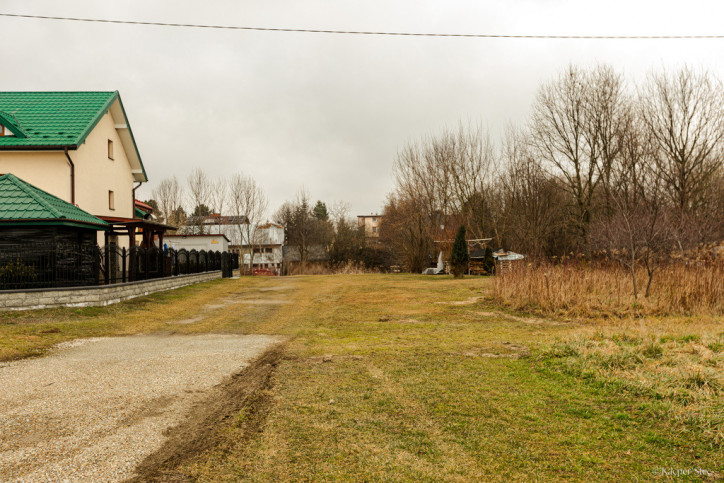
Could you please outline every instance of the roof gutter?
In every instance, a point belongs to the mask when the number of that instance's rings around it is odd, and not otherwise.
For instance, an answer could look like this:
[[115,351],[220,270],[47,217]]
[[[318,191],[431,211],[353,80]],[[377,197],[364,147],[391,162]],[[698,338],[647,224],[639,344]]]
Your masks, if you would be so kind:
[[140,187],[143,183],[142,181],[139,181],[137,186],[133,187],[132,190],[132,202],[131,213],[135,213],[135,202],[136,198],[135,195],[136,189]]
[[75,205],[75,169],[73,161],[69,155],[68,148],[64,148],[64,153],[67,159],[70,166],[70,172],[71,194],[71,204]]

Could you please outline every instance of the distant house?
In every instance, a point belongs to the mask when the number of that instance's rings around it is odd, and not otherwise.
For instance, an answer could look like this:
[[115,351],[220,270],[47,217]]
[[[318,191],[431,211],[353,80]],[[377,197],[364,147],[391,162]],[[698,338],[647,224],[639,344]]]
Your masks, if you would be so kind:
[[119,92],[0,92],[0,174],[10,173],[42,190],[105,221],[109,225],[97,241],[101,244],[112,242],[122,246],[162,244],[163,234],[169,227],[144,217],[138,218],[136,210],[135,190],[148,179]]
[[197,217],[191,216],[186,219],[186,225],[179,229],[177,233],[184,234],[188,234],[197,233],[199,226],[202,226],[204,233],[222,234],[226,235],[230,242],[230,249],[234,250],[238,250],[241,245],[243,228],[248,222],[247,218],[242,216],[213,214],[205,216]]
[[166,235],[164,240],[167,247],[178,250],[183,249],[190,250],[194,249],[198,251],[204,250],[207,251],[218,251],[223,252],[229,250],[229,239],[223,234],[177,234],[173,235]]
[[249,266],[250,260],[249,248],[253,250],[253,268],[270,269],[278,273],[282,269],[283,258],[284,228],[280,225],[273,223],[266,223],[257,226],[253,231],[255,240],[247,241],[245,233],[242,239],[243,240],[241,248],[243,255],[243,262],[245,266]]
[[357,215],[358,227],[364,229],[365,236],[368,238],[379,238],[379,230],[383,216],[376,214],[372,214],[368,215]]

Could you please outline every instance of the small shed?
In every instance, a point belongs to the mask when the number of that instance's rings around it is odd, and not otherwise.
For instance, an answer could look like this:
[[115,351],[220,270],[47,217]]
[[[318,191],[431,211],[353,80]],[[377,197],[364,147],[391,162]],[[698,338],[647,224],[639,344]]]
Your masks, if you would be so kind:
[[524,255],[511,251],[507,251],[503,249],[499,249],[492,254],[496,262],[496,273],[501,274],[505,273],[512,270],[517,262],[524,259],[526,257]]

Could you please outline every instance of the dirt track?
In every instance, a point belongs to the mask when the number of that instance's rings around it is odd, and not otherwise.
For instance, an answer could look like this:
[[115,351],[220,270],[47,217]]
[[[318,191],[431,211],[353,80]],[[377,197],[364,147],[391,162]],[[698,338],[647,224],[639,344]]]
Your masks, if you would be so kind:
[[[64,344],[47,357],[0,364],[0,460],[0,480],[46,481],[51,480],[117,481],[133,477],[139,464],[149,470],[169,463],[187,445],[202,446],[208,437],[204,430],[215,419],[224,418],[227,408],[212,404],[214,395],[234,391],[238,397],[250,392],[249,384],[243,384],[244,374],[229,378],[283,339],[273,336],[206,335],[176,336],[139,336],[87,339]],[[265,373],[262,369],[250,374],[252,386]]]

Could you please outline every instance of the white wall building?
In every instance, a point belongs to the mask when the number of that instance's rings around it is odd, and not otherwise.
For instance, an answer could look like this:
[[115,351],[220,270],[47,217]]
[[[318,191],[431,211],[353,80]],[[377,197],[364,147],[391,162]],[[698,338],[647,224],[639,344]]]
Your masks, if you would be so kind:
[[243,262],[247,267],[250,263],[250,255],[248,251],[250,247],[253,248],[253,268],[271,269],[279,272],[281,269],[283,258],[282,248],[284,244],[284,228],[280,225],[273,223],[267,223],[256,227],[253,243],[248,242],[245,233],[242,242]]
[[164,243],[168,248],[172,248],[176,250],[183,249],[190,250],[194,249],[198,251],[204,250],[207,251],[218,251],[223,252],[229,250],[229,239],[223,234],[207,234],[203,235],[166,235],[164,238]]

